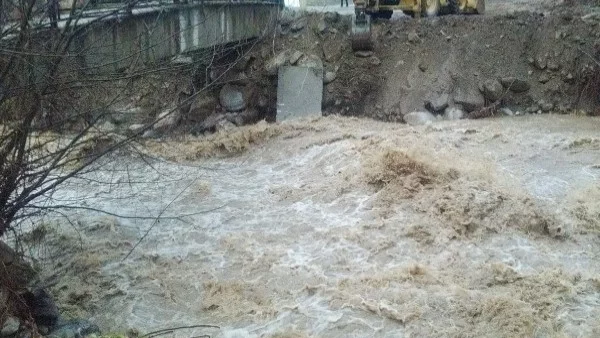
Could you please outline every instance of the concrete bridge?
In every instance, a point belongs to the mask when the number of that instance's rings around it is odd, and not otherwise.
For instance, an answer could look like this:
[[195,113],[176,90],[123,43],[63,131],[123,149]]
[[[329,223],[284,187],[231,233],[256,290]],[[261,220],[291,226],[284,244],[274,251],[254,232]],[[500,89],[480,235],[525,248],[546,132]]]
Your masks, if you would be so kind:
[[[79,55],[79,66],[91,72],[97,73],[112,72],[128,67],[133,63],[151,63],[183,54],[191,54],[205,49],[260,37],[274,27],[283,4],[281,0],[207,0],[184,3],[149,2],[137,4],[129,12],[123,5],[84,11],[77,24],[85,28],[73,44],[73,52]],[[58,24],[59,28],[64,27],[67,19],[63,18]]]

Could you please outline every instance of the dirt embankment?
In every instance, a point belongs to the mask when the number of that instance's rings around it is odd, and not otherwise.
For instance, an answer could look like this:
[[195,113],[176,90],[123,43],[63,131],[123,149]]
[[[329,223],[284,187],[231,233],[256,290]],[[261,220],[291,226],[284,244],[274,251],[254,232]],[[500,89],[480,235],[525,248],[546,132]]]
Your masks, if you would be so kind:
[[[149,122],[165,111],[186,100],[175,116],[160,123],[150,136],[178,129],[184,132],[203,133],[276,118],[278,68],[285,65],[323,68],[324,84],[322,107],[324,115],[334,114],[369,117],[386,121],[408,121],[403,117],[410,112],[426,112],[448,119],[488,117],[495,114],[517,115],[536,113],[573,113],[587,115],[600,115],[600,7],[593,2],[574,5],[554,5],[545,1],[533,7],[523,6],[517,1],[503,3],[491,2],[491,14],[474,16],[443,16],[435,18],[412,19],[401,15],[373,24],[375,50],[364,53],[354,53],[350,46],[350,16],[331,13],[283,11],[274,34],[222,55],[207,65],[193,65],[197,68],[194,72],[167,74],[145,82],[131,104],[152,112],[144,121]],[[209,82],[208,90],[193,94]],[[538,11],[514,11],[523,8]],[[164,93],[157,99],[156,91]]]
[[[336,80],[327,85],[324,94],[324,111],[329,114],[364,115],[386,120],[402,120],[403,114],[428,109],[434,113],[443,113],[445,106],[457,106],[470,114],[499,101],[498,108],[503,106],[522,113],[555,112],[569,113],[577,110],[589,114],[596,113],[600,103],[597,59],[600,55],[600,8],[558,6],[545,13],[521,12],[490,16],[447,16],[431,19],[416,20],[407,18],[377,22],[374,26],[376,45],[374,53],[360,56],[351,52],[346,32],[348,17],[341,19],[342,24],[329,28],[326,22],[333,16],[315,14],[295,19],[293,23],[305,20],[307,28],[299,32],[280,36],[276,51],[295,50],[320,56],[324,61],[326,71],[336,70]],[[428,107],[426,101],[431,101],[435,107]]]

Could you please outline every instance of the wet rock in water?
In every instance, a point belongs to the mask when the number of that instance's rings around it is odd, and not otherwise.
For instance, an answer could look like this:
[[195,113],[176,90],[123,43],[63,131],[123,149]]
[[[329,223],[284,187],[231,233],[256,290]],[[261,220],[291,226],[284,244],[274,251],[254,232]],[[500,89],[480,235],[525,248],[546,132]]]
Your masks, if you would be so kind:
[[48,338],[82,338],[93,335],[99,335],[101,332],[98,326],[86,320],[74,320],[62,323],[49,333]]
[[199,132],[203,132],[207,131],[212,132],[216,131],[216,127],[219,123],[221,121],[226,119],[226,115],[219,113],[214,113],[210,115],[202,122],[202,123],[199,128]]
[[426,109],[433,113],[442,113],[448,106],[449,99],[449,95],[445,93],[435,97],[434,99],[426,101],[424,103]]
[[499,81],[495,80],[488,80],[483,83],[482,90],[484,96],[489,102],[493,102],[497,101],[502,98],[503,93],[504,89],[502,85]]
[[454,103],[461,105],[463,109],[467,112],[471,112],[483,108],[485,104],[485,100],[483,96],[477,87],[471,83],[465,83],[458,86],[454,94]]
[[181,120],[181,116],[180,111],[176,109],[177,110],[168,109],[159,114],[156,119],[157,121],[153,126],[153,130],[160,132],[164,132],[169,130],[173,128],[178,125]]
[[226,111],[231,112],[235,112],[240,111],[246,108],[246,103],[243,92],[243,88],[227,84],[222,87],[219,96],[219,100],[221,105]]
[[572,110],[572,106],[568,103],[560,103],[557,108],[560,113],[567,114],[571,112]]
[[365,58],[373,56],[374,53],[371,51],[357,51],[353,54],[356,56],[361,58]]
[[59,317],[58,307],[48,292],[41,288],[33,290],[32,292],[27,292],[22,296],[27,305],[36,324],[45,326],[52,328],[57,324]]
[[278,73],[279,68],[285,64],[287,60],[287,54],[285,51],[280,53],[265,63],[265,70],[268,75],[273,76],[277,75]]
[[324,75],[323,80],[324,84],[328,84],[332,82],[336,79],[337,75],[336,72],[331,71],[327,71]]
[[4,325],[0,328],[0,337],[7,337],[12,336],[17,333],[20,327],[20,322],[17,318],[10,316],[4,321]]
[[530,85],[529,84],[526,80],[520,79],[513,77],[505,77],[500,79],[501,84],[506,88],[513,92],[518,93],[525,92],[529,90],[530,89]]
[[510,109],[506,107],[502,107],[504,108],[500,108],[499,110],[503,115],[508,116],[513,116],[515,115],[513,111]]
[[434,115],[429,112],[412,112],[403,116],[404,122],[412,126],[423,125],[436,121],[436,119]]
[[215,126],[215,130],[218,132],[221,131],[225,131],[230,130],[235,128],[236,126],[235,124],[225,119],[222,120],[218,121]]
[[525,112],[529,114],[534,114],[541,110],[537,104],[535,104],[526,108]]
[[447,120],[458,120],[462,119],[466,116],[465,112],[461,109],[457,107],[449,107],[445,109],[444,115],[444,119]]
[[290,29],[293,33],[296,33],[302,30],[306,27],[307,23],[307,19],[303,17],[296,20],[291,24]]
[[237,126],[240,126],[258,122],[259,118],[259,114],[258,110],[254,109],[248,109],[243,112],[240,113],[235,116],[232,122]]
[[303,53],[299,51],[294,51],[291,55],[289,59],[290,64],[295,65],[296,65],[299,60],[303,57],[304,53]]

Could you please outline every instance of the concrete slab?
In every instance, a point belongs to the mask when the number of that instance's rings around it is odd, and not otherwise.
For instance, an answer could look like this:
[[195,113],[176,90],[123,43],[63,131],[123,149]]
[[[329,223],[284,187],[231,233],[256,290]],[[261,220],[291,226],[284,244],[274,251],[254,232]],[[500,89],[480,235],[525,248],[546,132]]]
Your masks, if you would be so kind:
[[320,116],[323,91],[323,70],[303,67],[286,66],[279,69],[278,76],[277,103],[277,120],[282,121],[300,117],[313,116]]

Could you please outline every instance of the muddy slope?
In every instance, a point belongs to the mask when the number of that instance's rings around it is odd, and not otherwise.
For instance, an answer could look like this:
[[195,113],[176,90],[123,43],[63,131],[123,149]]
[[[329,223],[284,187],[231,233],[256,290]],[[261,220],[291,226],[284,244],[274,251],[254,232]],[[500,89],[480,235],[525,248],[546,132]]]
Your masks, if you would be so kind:
[[[416,20],[404,17],[375,23],[374,30],[377,43],[373,55],[357,56],[350,49],[347,32],[349,18],[326,14],[311,14],[282,19],[279,33],[274,45],[263,46],[257,54],[268,64],[268,55],[292,54],[298,51],[307,55],[316,55],[322,59],[326,72],[333,72],[337,75],[335,80],[326,86],[324,93],[324,112],[348,115],[364,115],[386,120],[401,120],[404,114],[425,109],[424,102],[448,95],[447,103],[451,106],[455,104],[468,112],[489,106],[499,98],[487,94],[483,86],[487,82],[502,83],[500,94],[501,106],[524,112],[572,112],[577,110],[594,115],[600,102],[598,91],[598,66],[594,59],[600,55],[600,9],[593,7],[576,7],[558,6],[543,13],[529,12],[516,12],[482,16],[445,16],[437,18]],[[517,80],[524,89],[510,88],[505,82],[510,79]],[[260,63],[256,74],[260,79]]]

